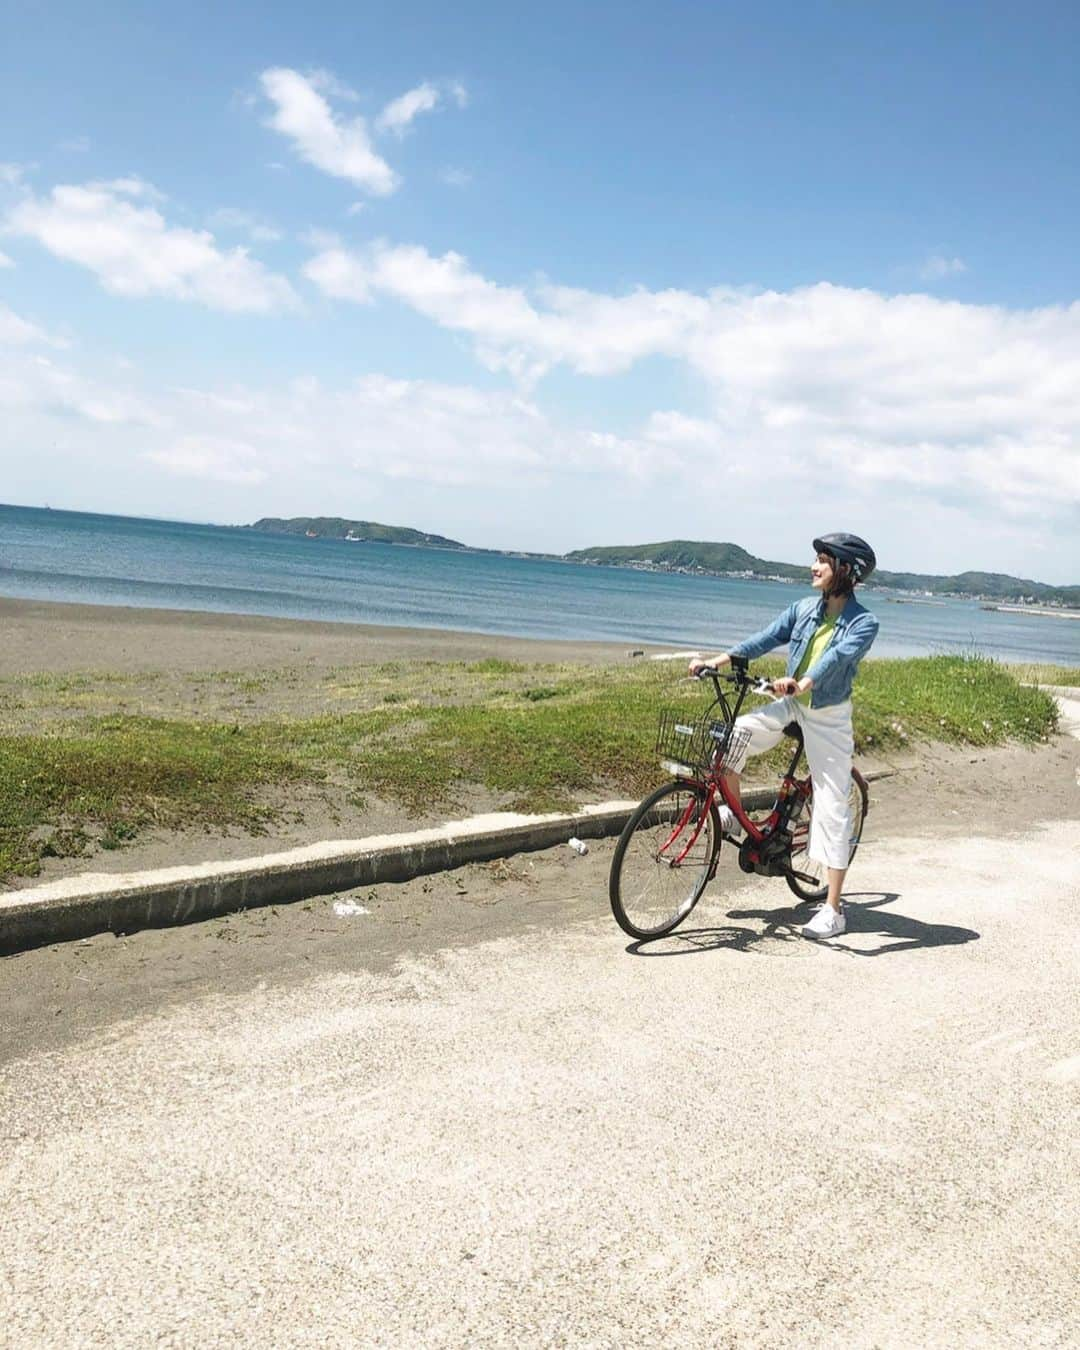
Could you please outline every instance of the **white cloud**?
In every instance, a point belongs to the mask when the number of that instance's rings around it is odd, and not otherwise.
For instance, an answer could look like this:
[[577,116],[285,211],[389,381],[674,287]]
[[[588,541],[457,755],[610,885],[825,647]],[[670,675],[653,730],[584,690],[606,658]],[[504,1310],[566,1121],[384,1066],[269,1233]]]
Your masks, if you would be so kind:
[[534,406],[512,394],[428,381],[401,380],[371,374],[327,398],[320,390],[303,397],[306,415],[343,419],[336,437],[353,468],[377,469],[390,477],[416,479],[431,482],[482,485],[494,473],[547,475],[553,458],[558,456],[557,433]]
[[372,478],[415,484],[469,486],[480,492],[508,474],[514,482],[547,481],[562,468],[606,463],[611,456],[593,451],[588,433],[561,428],[518,393],[426,380],[404,380],[373,373],[331,388],[311,376],[262,387],[142,389],[136,372],[108,362],[108,375],[91,374],[41,353],[50,335],[0,306],[0,457],[36,445],[44,450],[60,437],[89,467],[123,454],[130,474],[166,472],[172,478],[252,485],[269,481],[300,493],[331,481],[363,485]]
[[255,242],[273,242],[282,239],[282,232],[255,213],[236,208],[223,207],[213,211],[206,222],[213,228],[218,229],[238,230],[246,234]]
[[266,469],[259,466],[257,449],[246,442],[213,436],[181,436],[162,448],[146,452],[145,458],[167,470],[170,474],[228,483],[255,484],[265,480]]
[[960,257],[947,257],[936,253],[927,258],[920,267],[918,274],[921,279],[929,281],[938,280],[951,276],[968,272],[967,264]]
[[165,194],[138,175],[133,174],[109,180],[98,180],[89,182],[83,186],[89,189],[100,190],[106,193],[163,203],[168,200]]
[[0,185],[10,188],[16,188],[21,186],[28,166],[13,162],[0,162]]
[[0,269],[13,268],[15,264],[11,258],[0,250]]
[[25,456],[29,442],[18,444],[18,433],[13,418],[28,413],[37,420],[35,429],[40,432],[42,419],[60,418],[100,426],[132,425],[142,429],[163,425],[163,420],[149,402],[129,387],[87,377],[75,369],[61,364],[41,350],[63,348],[68,345],[0,304],[0,345],[6,348],[0,367],[0,425],[10,428],[12,446]]
[[[498,285],[472,270],[461,255],[432,256],[422,248],[376,243],[360,254],[334,247],[309,260],[304,274],[328,295],[361,303],[392,296],[447,329],[471,335],[479,361],[528,385],[557,363],[592,376],[625,372],[643,358],[660,356],[684,362],[707,388],[713,412],[694,432],[725,464],[748,455],[765,458],[793,483],[840,473],[853,488],[891,485],[908,494],[956,492],[1006,513],[1068,510],[1080,505],[1080,303],[1023,312],[948,302],[924,294],[890,295],[823,284],[782,293],[719,289],[706,293],[636,291],[619,297],[546,284],[527,289]],[[646,423],[639,435],[604,444],[610,453],[639,468],[663,453],[682,454],[686,429],[671,412]]]
[[306,71],[306,77],[313,87],[329,97],[335,97],[346,101],[355,102],[359,101],[359,95],[353,88],[342,81],[330,71],[323,68],[316,68]]
[[[235,389],[226,392],[179,390],[174,420],[200,429],[190,435],[201,445],[215,445],[214,456],[178,455],[171,445],[153,453],[154,461],[190,472],[214,462],[221,472],[305,473],[304,465],[427,482],[482,485],[494,473],[529,473],[546,476],[561,453],[569,453],[569,442],[531,403],[508,391],[482,391],[466,386],[369,374],[334,389],[311,377],[297,379],[279,389]],[[240,456],[235,450],[237,443],[258,451]]]
[[330,175],[344,179],[377,196],[389,195],[397,188],[399,180],[394,170],[373,150],[364,117],[337,119],[315,82],[296,71],[286,68],[272,68],[261,73],[260,82],[264,92],[275,106],[268,124],[290,140],[300,157]]
[[[377,518],[420,524],[418,503],[426,502],[426,527],[476,542],[543,548],[672,536],[734,538],[766,556],[796,557],[798,544],[768,551],[767,521],[786,541],[793,517],[855,523],[892,553],[891,566],[946,571],[972,565],[1075,582],[1077,512],[1080,506],[1080,306],[1022,313],[948,305],[924,296],[888,297],[827,286],[788,293],[711,292],[696,324],[682,323],[682,359],[710,392],[711,408],[659,408],[624,430],[603,416],[568,424],[521,391],[370,374],[332,386],[311,378],[205,388],[150,387],[135,369],[83,347],[59,354],[52,335],[0,306],[0,463],[42,462],[36,475],[64,476],[95,504],[150,508],[167,500],[174,514],[206,515],[208,482],[219,518],[327,510],[341,500],[398,503]],[[519,343],[529,324],[510,306],[488,338],[510,329]],[[537,301],[529,309],[542,325],[548,309]],[[567,304],[564,291],[538,291]]]
[[393,296],[445,327],[473,335],[481,360],[492,369],[506,369],[525,381],[533,380],[560,360],[584,373],[605,374],[627,369],[640,357],[657,352],[680,353],[688,326],[699,323],[708,310],[708,302],[684,292],[634,292],[621,298],[550,286],[538,288],[536,304],[522,288],[496,285],[471,269],[466,259],[452,252],[436,258],[421,247],[375,244],[360,255],[340,248],[323,251],[304,266],[304,274],[330,296],[366,303],[377,293]]
[[300,242],[324,251],[336,249],[342,246],[341,237],[335,232],[319,227],[310,227],[297,236]]
[[303,266],[303,273],[328,295],[338,299],[346,299],[359,303],[368,303],[372,297],[369,270],[351,253],[342,247],[334,246],[324,250]]
[[[376,196],[390,196],[400,185],[400,177],[374,148],[366,119],[360,115],[341,117],[331,107],[330,99],[357,101],[358,94],[325,69],[302,73],[291,68],[277,67],[263,71],[259,77],[261,88],[275,108],[267,124],[288,138],[301,158],[326,173],[345,180]],[[402,137],[420,114],[432,111],[449,99],[460,109],[468,103],[468,92],[460,80],[441,85],[425,81],[386,104],[374,121],[375,132]]]
[[54,337],[38,326],[26,320],[0,302],[0,345],[17,346],[40,345],[59,347],[68,345],[62,340]]
[[464,188],[473,182],[472,174],[465,170],[451,166],[448,166],[441,170],[439,176],[442,182],[448,186],[458,188]]
[[393,132],[401,137],[419,113],[434,110],[440,101],[439,91],[430,83],[424,82],[419,86],[408,91],[386,105],[376,120],[377,130]]
[[220,250],[210,232],[169,226],[156,207],[137,203],[158,198],[156,189],[136,178],[55,187],[47,197],[26,196],[7,213],[3,228],[8,232],[33,238],[54,255],[90,269],[109,292],[128,297],[165,296],[231,312],[267,313],[294,307],[298,300],[288,280],[270,272],[242,248]]

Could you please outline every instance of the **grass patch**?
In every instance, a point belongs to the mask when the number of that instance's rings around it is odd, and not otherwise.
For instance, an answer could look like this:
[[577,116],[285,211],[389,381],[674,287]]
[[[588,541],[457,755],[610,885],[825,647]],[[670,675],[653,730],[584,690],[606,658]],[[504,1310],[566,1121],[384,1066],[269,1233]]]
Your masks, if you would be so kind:
[[[411,691],[424,691],[423,703],[385,686],[396,669],[371,668],[369,689],[378,689],[377,705],[314,717],[216,721],[126,715],[87,718],[42,732],[0,735],[0,875],[34,873],[45,856],[77,852],[89,842],[120,849],[151,825],[168,829],[241,827],[258,832],[273,820],[272,790],[313,783],[353,804],[369,797],[398,802],[407,810],[451,811],[479,786],[507,807],[538,810],[566,808],[589,794],[639,795],[663,777],[652,750],[661,705],[704,713],[709,687],[680,680],[681,669],[661,662],[604,668],[523,666],[509,661],[410,665]],[[1019,683],[1014,670],[976,657],[937,656],[913,660],[867,661],[860,672],[854,712],[857,751],[883,751],[930,740],[982,746],[1044,740],[1056,728],[1057,708],[1051,695]],[[779,674],[783,664],[776,658],[755,664],[755,669]],[[774,770],[784,753],[779,750],[761,772]],[[355,670],[349,679],[361,690],[364,672]],[[243,690],[246,680],[230,673],[228,682]]]
[[38,672],[9,678],[4,682],[57,695],[74,692],[83,692],[104,685],[128,685],[146,677],[106,671],[81,671],[77,672]]
[[1024,683],[1065,687],[1080,687],[1080,667],[1074,667],[1044,664],[1014,664],[1007,667],[1017,680]]
[[552,687],[540,686],[525,689],[522,694],[523,698],[530,702],[539,702],[557,697],[567,691],[567,687]]
[[1043,691],[1021,685],[1008,667],[980,657],[937,656],[908,660],[868,662],[860,672],[855,708],[856,749],[896,747],[914,741],[938,740],[981,747],[1012,740],[1031,743],[1044,739],[1057,728],[1058,712],[1054,699]]
[[253,830],[265,826],[271,814],[258,800],[258,789],[294,779],[303,772],[295,762],[259,739],[236,734],[231,728],[130,717],[111,717],[81,728],[77,735],[0,736],[0,875],[37,872],[41,857],[79,852],[88,837],[96,836],[105,848],[119,848],[149,826],[178,828],[196,824],[211,828],[237,824]]
[[466,664],[463,668],[470,674],[503,676],[526,673],[529,668],[521,663],[508,661],[495,658],[486,658],[480,661]]

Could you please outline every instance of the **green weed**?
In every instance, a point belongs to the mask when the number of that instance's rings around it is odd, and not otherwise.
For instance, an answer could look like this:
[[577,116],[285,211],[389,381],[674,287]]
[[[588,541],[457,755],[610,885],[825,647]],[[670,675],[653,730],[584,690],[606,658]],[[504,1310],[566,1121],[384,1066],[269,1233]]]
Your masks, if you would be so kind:
[[[90,837],[106,848],[121,848],[149,827],[265,830],[276,816],[271,801],[292,784],[311,784],[343,803],[377,799],[400,803],[404,810],[452,810],[479,786],[509,808],[538,810],[564,808],[591,794],[639,795],[663,777],[653,752],[658,710],[668,705],[703,714],[711,687],[681,679],[683,669],[660,663],[607,667],[529,666],[493,661],[410,666],[410,688],[424,694],[424,703],[382,692],[379,706],[315,717],[214,721],[136,716],[122,712],[57,724],[22,734],[0,735],[0,876],[35,873],[42,857],[79,851]],[[1020,683],[1013,669],[976,657],[936,656],[912,660],[867,660],[860,671],[853,712],[857,750],[886,751],[925,740],[977,745],[1042,741],[1056,729],[1057,707],[1051,695]],[[367,671],[368,690],[402,668],[382,666]],[[756,771],[773,773],[785,753],[780,749]],[[754,667],[776,675],[783,667],[775,657]],[[356,667],[349,680],[362,693],[366,672]],[[243,677],[229,674],[230,684],[244,689]]]
[[1013,664],[1008,667],[1011,674],[1020,682],[1065,687],[1080,687],[1080,667],[1072,667],[1043,664]]

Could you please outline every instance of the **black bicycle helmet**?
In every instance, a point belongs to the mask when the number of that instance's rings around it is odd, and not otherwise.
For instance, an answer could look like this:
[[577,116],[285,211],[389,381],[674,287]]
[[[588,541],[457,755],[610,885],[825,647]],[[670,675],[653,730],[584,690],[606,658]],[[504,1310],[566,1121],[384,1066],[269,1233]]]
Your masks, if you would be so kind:
[[818,537],[813,540],[813,546],[816,552],[822,552],[850,565],[855,581],[865,581],[876,568],[876,557],[871,547],[864,539],[851,533],[839,532]]

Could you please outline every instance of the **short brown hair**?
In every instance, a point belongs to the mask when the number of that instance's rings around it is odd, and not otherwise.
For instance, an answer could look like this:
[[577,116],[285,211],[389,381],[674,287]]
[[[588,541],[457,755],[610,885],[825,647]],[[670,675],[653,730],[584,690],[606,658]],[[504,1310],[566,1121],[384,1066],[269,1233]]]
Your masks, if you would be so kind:
[[826,552],[831,564],[833,572],[833,579],[826,595],[848,596],[852,594],[858,581],[853,565],[838,558],[830,552]]

